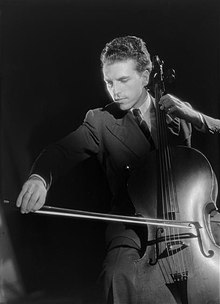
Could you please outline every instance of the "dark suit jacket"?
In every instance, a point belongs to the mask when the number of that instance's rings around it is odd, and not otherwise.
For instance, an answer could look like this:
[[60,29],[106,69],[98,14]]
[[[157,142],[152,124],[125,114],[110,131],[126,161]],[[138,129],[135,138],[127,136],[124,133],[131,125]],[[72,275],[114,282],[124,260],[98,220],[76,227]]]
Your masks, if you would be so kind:
[[218,119],[213,118],[209,116],[202,114],[205,125],[205,131],[208,132],[212,133],[212,134],[216,133],[220,133],[220,120]]
[[[97,158],[106,174],[113,197],[117,196],[118,192],[124,182],[125,174],[125,169],[128,165],[132,170],[150,151],[150,145],[148,141],[134,119],[130,111],[126,112],[119,110],[114,102],[105,107],[88,111],[82,125],[76,130],[58,142],[47,147],[40,155],[34,163],[31,173],[39,174],[45,179],[48,185],[59,176],[80,162],[85,160],[90,157],[96,155]],[[171,145],[183,145],[190,146],[191,138],[191,125],[182,120],[174,119],[168,126],[169,141]]]
[[[100,163],[106,175],[112,195],[112,212],[127,214],[134,214],[134,208],[127,194],[126,187],[127,172],[125,169],[129,166],[131,172],[150,152],[150,145],[148,141],[134,119],[130,111],[126,112],[119,110],[115,103],[111,103],[105,107],[88,111],[83,123],[79,128],[60,141],[46,148],[35,162],[31,173],[39,174],[45,179],[48,185],[59,176],[80,162],[85,160],[91,156],[95,155]],[[184,145],[189,146],[191,138],[191,125],[180,119],[174,119],[168,126],[169,141],[171,145]],[[133,232],[126,230],[120,235],[128,235],[140,245],[140,243]],[[113,236],[118,234],[118,230],[122,231],[124,228],[121,227],[109,233]]]

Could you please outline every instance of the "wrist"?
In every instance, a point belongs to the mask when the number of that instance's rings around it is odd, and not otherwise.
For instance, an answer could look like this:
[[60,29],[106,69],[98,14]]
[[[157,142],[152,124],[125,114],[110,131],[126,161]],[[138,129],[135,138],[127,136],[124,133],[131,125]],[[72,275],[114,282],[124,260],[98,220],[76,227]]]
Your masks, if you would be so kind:
[[197,128],[201,129],[203,127],[203,123],[204,124],[202,115],[198,112],[196,113],[197,115],[196,116],[196,120],[195,124]]
[[44,178],[37,174],[33,174],[31,175],[30,175],[28,179],[33,179],[41,181],[46,189],[48,190],[47,187],[48,189],[46,181],[45,182]]

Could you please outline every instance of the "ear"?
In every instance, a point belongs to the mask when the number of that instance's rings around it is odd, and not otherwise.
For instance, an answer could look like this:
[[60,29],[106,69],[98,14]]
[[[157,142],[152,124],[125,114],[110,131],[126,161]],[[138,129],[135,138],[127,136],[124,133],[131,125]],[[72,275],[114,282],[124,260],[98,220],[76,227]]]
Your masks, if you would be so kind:
[[150,72],[147,70],[146,70],[142,73],[143,85],[146,86],[147,86],[149,82],[149,80]]

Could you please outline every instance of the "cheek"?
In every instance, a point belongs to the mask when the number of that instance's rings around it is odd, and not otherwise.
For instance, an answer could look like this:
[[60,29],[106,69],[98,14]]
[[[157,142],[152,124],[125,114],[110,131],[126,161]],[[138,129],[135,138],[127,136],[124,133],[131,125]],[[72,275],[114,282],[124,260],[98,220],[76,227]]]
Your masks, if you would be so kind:
[[112,90],[107,87],[106,86],[106,90],[111,97],[113,96],[112,91]]
[[135,83],[132,87],[131,91],[132,91],[133,96],[138,96],[142,93],[143,87],[140,82]]

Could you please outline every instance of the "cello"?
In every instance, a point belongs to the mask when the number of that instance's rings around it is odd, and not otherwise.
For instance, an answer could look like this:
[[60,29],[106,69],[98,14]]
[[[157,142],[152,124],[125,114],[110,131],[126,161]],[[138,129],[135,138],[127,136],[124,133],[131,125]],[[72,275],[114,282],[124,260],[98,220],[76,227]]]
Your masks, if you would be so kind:
[[[147,248],[143,257],[138,261],[140,270],[139,277],[144,283],[144,293],[148,295],[148,303],[219,303],[218,289],[219,277],[218,263],[219,255],[219,248],[215,243],[211,232],[209,220],[210,213],[217,208],[215,202],[217,195],[217,183],[214,173],[205,157],[199,152],[191,148],[181,147],[173,149],[167,144],[166,135],[162,133],[166,128],[164,118],[157,107],[158,122],[160,118],[158,138],[161,138],[158,151],[152,154],[151,161],[146,162],[131,175],[128,182],[128,190],[136,210],[142,216],[137,218],[110,216],[99,216],[95,214],[84,214],[74,211],[64,210],[63,216],[73,216],[91,218],[102,218],[107,220],[133,222],[134,223],[148,225],[148,233]],[[159,80],[155,85],[155,92],[157,102],[163,92],[163,86],[161,70],[161,63],[155,73],[155,78],[159,76]],[[57,215],[60,210],[45,207],[35,213]]]
[[174,148],[169,145],[166,124],[166,114],[160,110],[159,100],[165,90],[162,63],[156,55],[153,62],[153,70],[154,92],[156,107],[158,149],[137,168],[133,171],[128,183],[128,190],[136,210],[141,216],[174,222],[178,221],[182,222],[189,221],[193,225],[191,230],[180,227],[164,227],[153,225],[148,226],[148,237],[146,250],[144,256],[139,260],[140,278],[144,283],[144,293],[148,300],[147,303],[162,304],[215,304],[220,303],[220,247],[215,243],[210,226],[210,214],[217,209],[216,205],[217,191],[218,187],[216,177],[206,157],[200,152],[190,147],[180,146]]

